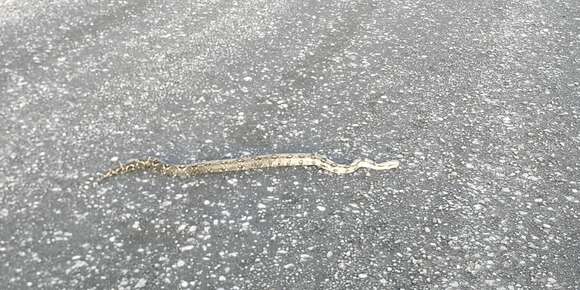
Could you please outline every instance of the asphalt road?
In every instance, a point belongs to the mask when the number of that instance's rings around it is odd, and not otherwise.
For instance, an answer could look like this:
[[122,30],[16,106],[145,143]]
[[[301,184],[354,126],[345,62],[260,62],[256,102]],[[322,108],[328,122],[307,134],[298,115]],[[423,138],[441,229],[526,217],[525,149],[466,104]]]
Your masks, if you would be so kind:
[[[580,6],[577,1],[398,1],[48,1],[0,0],[0,284],[5,289],[422,289],[580,289],[580,30]],[[339,177],[311,168],[274,169],[179,179],[144,173],[122,176],[95,185],[94,178],[117,163],[136,158],[154,157],[175,163],[284,152],[320,153],[343,163],[363,156],[379,161],[398,159],[402,167],[390,172],[363,171]]]

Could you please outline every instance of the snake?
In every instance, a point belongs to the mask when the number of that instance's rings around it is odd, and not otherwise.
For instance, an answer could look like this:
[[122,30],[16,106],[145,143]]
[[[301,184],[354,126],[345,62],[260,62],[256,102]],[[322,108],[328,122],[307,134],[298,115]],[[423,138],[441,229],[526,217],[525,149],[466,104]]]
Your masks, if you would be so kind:
[[261,169],[269,168],[288,167],[317,167],[328,172],[336,174],[347,174],[352,173],[361,168],[365,168],[373,170],[386,170],[398,168],[400,163],[398,160],[394,160],[378,163],[366,158],[354,160],[351,164],[340,164],[328,159],[325,155],[298,153],[291,153],[287,154],[275,154],[219,160],[205,161],[186,165],[165,163],[157,159],[146,159],[134,160],[121,165],[108,171],[102,176],[101,180],[138,171],[151,171],[165,176],[182,177],[188,177],[216,173],[234,172]]

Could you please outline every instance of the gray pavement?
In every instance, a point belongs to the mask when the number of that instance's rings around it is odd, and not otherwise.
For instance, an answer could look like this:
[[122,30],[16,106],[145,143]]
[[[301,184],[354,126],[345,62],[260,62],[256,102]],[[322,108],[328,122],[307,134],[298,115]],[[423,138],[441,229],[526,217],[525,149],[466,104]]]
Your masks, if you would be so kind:
[[[0,0],[0,243],[0,283],[3,289],[540,289],[580,289],[580,53],[580,9],[577,1],[253,1],[48,1]],[[400,159],[401,169],[388,172],[363,171],[338,177],[315,169],[277,169],[177,179],[145,173],[122,176],[97,185],[94,178],[117,163],[136,158],[154,157],[175,163],[284,152],[320,153],[342,163],[364,156],[378,161]]]

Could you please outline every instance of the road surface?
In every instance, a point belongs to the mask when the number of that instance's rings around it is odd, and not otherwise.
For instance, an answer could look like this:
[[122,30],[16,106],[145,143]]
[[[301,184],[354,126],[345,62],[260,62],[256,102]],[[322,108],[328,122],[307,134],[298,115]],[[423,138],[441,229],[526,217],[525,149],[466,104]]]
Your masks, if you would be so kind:
[[[163,1],[159,0],[33,1],[0,0],[0,284],[6,289],[556,289],[580,289],[580,128],[579,7],[577,1],[407,1]],[[363,171],[338,177],[315,169],[276,169],[178,179],[144,173],[122,176],[97,185],[92,179],[122,161],[151,157],[177,163],[286,152],[319,153],[341,163],[364,157],[379,161],[400,160],[400,169],[386,172]]]

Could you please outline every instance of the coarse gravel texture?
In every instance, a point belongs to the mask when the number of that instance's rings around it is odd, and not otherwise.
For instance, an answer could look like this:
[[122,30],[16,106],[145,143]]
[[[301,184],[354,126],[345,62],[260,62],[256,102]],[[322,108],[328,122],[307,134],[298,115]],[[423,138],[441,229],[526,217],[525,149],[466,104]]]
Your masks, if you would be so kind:
[[[458,1],[273,1],[259,0],[237,1],[0,0],[0,261],[0,283],[3,289],[512,289],[580,289],[580,6],[575,0]],[[147,173],[124,175],[96,185],[94,178],[117,163],[136,158],[154,157],[176,163],[285,152],[319,153],[344,163],[363,156],[379,161],[400,159],[401,169],[385,172],[362,171],[339,177],[315,169],[287,168],[174,179]]]

